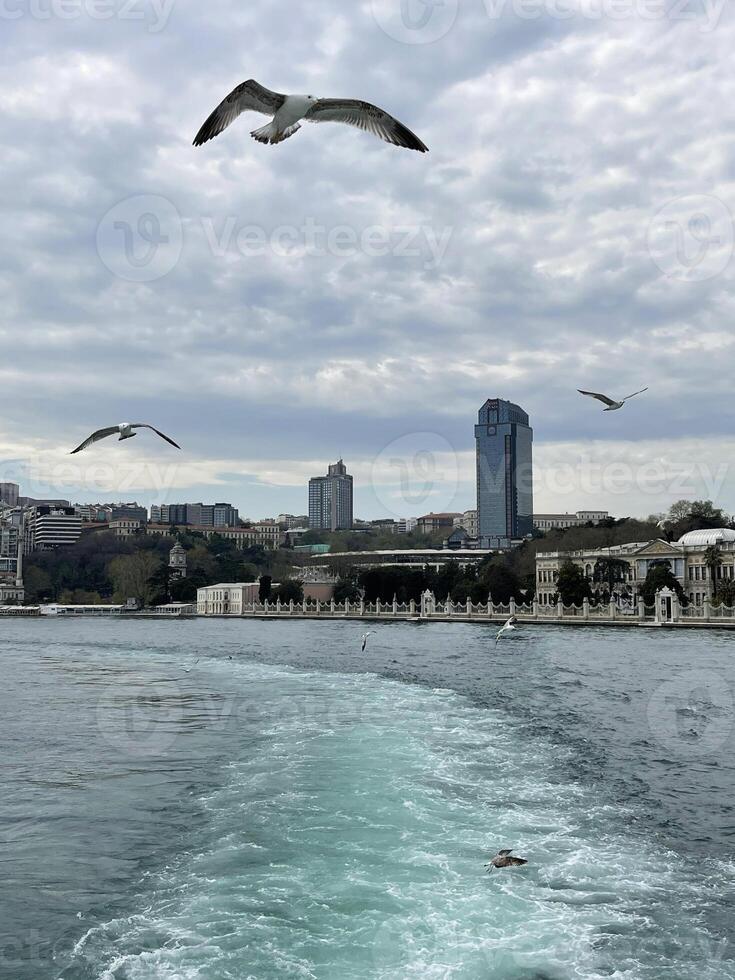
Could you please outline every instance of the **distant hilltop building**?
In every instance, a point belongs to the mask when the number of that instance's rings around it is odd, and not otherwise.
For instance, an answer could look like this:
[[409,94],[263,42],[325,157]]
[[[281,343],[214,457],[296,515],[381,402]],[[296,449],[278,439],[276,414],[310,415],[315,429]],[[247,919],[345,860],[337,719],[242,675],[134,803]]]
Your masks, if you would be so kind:
[[478,535],[480,548],[508,548],[513,541],[529,536],[533,530],[533,460],[532,455],[533,433],[527,413],[518,405],[501,399],[490,399],[481,407],[475,429],[477,473]]
[[19,501],[20,489],[18,484],[7,482],[0,482],[0,505],[4,504],[12,508],[18,506]]
[[334,531],[351,529],[353,525],[353,477],[348,474],[344,463],[341,458],[337,463],[330,465],[326,476],[312,478],[309,482],[309,527],[313,529]]
[[168,525],[180,527],[219,527],[223,528],[240,526],[239,511],[229,503],[221,502],[216,504],[189,503],[162,505],[153,505],[150,510],[150,522],[155,525]]
[[597,525],[610,518],[609,512],[600,510],[587,510],[569,514],[534,514],[533,523],[536,528],[541,531],[556,529],[563,529],[575,527],[580,527],[590,524]]

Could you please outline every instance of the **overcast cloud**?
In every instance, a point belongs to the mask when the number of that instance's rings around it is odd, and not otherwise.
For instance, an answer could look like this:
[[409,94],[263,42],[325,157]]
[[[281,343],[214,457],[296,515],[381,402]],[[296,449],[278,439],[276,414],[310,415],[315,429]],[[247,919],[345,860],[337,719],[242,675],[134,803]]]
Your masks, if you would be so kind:
[[[478,409],[487,397],[508,397],[528,410],[536,433],[537,510],[604,507],[619,515],[651,513],[682,496],[709,496],[735,511],[733,460],[735,97],[735,15],[724,0],[447,0],[439,7],[420,0],[323,0],[312,4],[174,0],[0,0],[4,53],[0,76],[0,184],[4,198],[0,262],[1,478],[19,476],[26,491],[79,499],[230,500],[253,518],[307,508],[305,481],[341,454],[356,477],[356,513],[364,517],[474,507],[473,427]],[[363,97],[393,111],[431,147],[427,156],[396,149],[344,126],[307,126],[280,147],[259,146],[248,135],[260,117],[246,115],[214,142],[195,150],[191,138],[213,107],[235,84],[250,76],[279,91]],[[96,426],[125,420],[153,422],[186,448],[181,456],[144,434],[125,444],[105,443],[72,462],[64,455]],[[613,415],[575,393],[578,386],[622,396],[648,384],[651,390]]]

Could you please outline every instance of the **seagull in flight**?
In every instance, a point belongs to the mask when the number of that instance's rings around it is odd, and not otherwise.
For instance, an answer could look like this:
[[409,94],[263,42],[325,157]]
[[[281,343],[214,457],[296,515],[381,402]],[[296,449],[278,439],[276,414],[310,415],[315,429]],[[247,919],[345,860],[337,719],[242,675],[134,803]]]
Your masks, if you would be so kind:
[[517,621],[516,616],[511,616],[508,620],[499,631],[496,636],[496,646],[501,638],[504,634],[511,631],[514,631],[518,628],[514,625]]
[[[188,674],[192,669],[192,667],[186,667],[183,665],[181,665],[183,672]],[[200,659],[199,657],[195,662],[193,666],[195,666],[199,663]]]
[[509,867],[520,866],[527,864],[528,860],[512,856],[512,849],[502,849],[496,854],[486,866],[488,873],[495,869],[500,869]]
[[578,389],[579,393],[600,401],[607,406],[603,411],[616,411],[622,408],[627,401],[636,396],[648,390],[647,387],[627,396],[621,400],[617,401],[603,394],[586,391]]
[[366,648],[369,636],[374,635],[375,631],[369,631],[362,635],[362,639],[361,650],[364,652]]
[[162,432],[147,423],[129,423],[125,422],[117,425],[100,429],[96,431],[74,450],[69,454],[74,454],[78,453],[94,443],[113,435],[118,434],[120,441],[134,437],[138,434],[132,430],[140,428],[146,428],[150,429],[167,442],[176,448],[181,450],[180,446]]
[[268,124],[251,132],[253,138],[264,144],[279,144],[300,130],[300,121],[345,123],[370,133],[391,144],[424,153],[429,151],[426,145],[403,124],[384,110],[367,102],[353,99],[323,99],[308,95],[288,95],[271,91],[252,79],[237,86],[208,117],[194,139],[194,146],[200,146],[220,134],[244,111],[253,111],[272,117]]

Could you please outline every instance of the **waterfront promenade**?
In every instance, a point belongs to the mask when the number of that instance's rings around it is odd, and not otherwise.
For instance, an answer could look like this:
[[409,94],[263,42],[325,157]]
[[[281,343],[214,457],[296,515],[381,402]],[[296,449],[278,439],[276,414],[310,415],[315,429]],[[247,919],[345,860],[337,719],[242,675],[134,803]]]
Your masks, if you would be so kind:
[[0,607],[0,618],[12,616],[26,617],[55,616],[66,619],[85,616],[127,619],[181,620],[194,618],[286,620],[291,619],[420,622],[468,622],[501,624],[514,615],[519,623],[573,626],[593,625],[621,627],[702,627],[735,629],[735,608],[715,605],[707,601],[699,606],[681,607],[675,596],[658,594],[656,606],[646,606],[641,600],[636,607],[620,608],[615,603],[594,605],[586,601],[581,605],[545,604],[538,603],[518,604],[512,601],[508,604],[440,602],[426,593],[420,602],[344,602],[305,600],[301,602],[251,602],[232,608],[226,598],[198,609],[192,604],[160,607],[156,610],[132,611],[120,606],[73,607],[49,606]]

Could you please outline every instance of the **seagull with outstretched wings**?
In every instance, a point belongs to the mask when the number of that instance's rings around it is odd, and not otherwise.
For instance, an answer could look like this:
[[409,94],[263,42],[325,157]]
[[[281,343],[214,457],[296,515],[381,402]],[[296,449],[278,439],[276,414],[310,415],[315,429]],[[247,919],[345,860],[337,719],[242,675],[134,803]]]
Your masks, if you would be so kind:
[[496,636],[496,646],[502,637],[507,633],[511,631],[515,631],[517,629],[516,624],[517,620],[515,616],[511,616],[498,632]]
[[253,111],[272,117],[268,124],[251,132],[253,138],[264,144],[279,144],[299,130],[301,121],[315,122],[335,122],[350,125],[370,133],[391,144],[421,152],[428,152],[426,145],[403,124],[384,110],[370,103],[353,99],[322,99],[309,95],[288,95],[271,91],[252,79],[237,86],[209,116],[194,139],[194,145],[199,146],[216,137],[244,112]]
[[75,454],[85,449],[94,443],[113,435],[118,435],[120,441],[134,437],[137,433],[132,430],[142,428],[147,428],[153,431],[160,437],[177,449],[182,449],[179,445],[162,432],[153,426],[146,423],[121,423],[117,425],[100,429],[93,433],[70,454]]
[[621,409],[628,400],[648,390],[648,386],[627,396],[619,401],[611,398],[603,394],[578,389],[579,393],[597,400],[608,406],[603,411],[615,411]]

